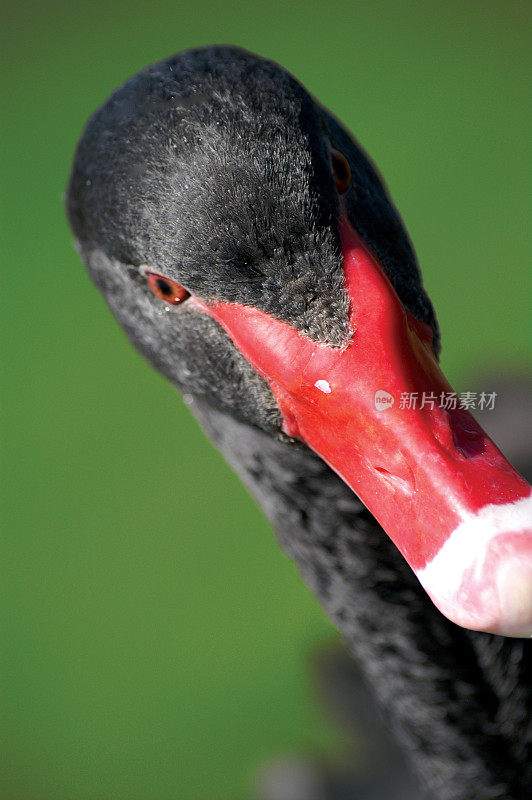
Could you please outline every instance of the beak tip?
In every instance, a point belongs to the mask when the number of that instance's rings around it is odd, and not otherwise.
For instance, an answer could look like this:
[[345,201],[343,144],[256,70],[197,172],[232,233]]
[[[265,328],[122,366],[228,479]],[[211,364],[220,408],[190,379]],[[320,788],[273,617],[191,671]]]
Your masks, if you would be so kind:
[[497,574],[496,586],[501,612],[501,620],[503,620],[498,629],[493,632],[508,636],[527,638],[532,637],[532,554],[528,558],[516,557],[502,564]]
[[515,502],[501,505],[487,506],[477,514],[469,517],[456,529],[437,555],[424,569],[417,571],[417,576],[434,603],[445,616],[462,627],[507,636],[525,638],[532,637],[532,527],[529,522],[532,509],[532,495]]

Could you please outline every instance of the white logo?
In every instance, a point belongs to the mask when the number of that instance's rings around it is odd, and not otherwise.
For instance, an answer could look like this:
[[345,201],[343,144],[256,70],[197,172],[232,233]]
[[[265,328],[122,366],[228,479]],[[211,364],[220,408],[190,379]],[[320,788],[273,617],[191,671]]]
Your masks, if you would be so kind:
[[381,411],[387,410],[393,406],[395,401],[393,395],[388,392],[384,390],[379,390],[375,392],[374,399],[374,403],[376,410]]

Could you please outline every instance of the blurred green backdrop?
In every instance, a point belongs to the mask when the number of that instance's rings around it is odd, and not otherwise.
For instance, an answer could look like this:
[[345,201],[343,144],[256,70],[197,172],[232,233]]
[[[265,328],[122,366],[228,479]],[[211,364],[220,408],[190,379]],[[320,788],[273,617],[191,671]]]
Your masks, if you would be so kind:
[[336,634],[276,543],[260,512],[204,437],[173,390],[130,347],[82,270],[64,219],[62,196],[73,150],[86,118],[118,84],[145,65],[184,48],[216,42],[237,43],[281,62],[352,129],[382,170],[414,241],[443,330],[443,363],[456,389],[468,390],[470,377],[487,365],[522,368],[527,354],[523,325],[528,309],[525,234],[526,80],[530,4],[514,2],[298,2],[140,2],[56,0],[48,3],[23,1],[4,5],[2,30],[4,69],[2,179],[4,369],[3,408],[4,523],[7,530],[4,664],[0,796],[3,800],[234,800],[251,796],[254,773],[263,761],[280,753],[336,747],[340,738],[316,708],[305,662],[309,653]]

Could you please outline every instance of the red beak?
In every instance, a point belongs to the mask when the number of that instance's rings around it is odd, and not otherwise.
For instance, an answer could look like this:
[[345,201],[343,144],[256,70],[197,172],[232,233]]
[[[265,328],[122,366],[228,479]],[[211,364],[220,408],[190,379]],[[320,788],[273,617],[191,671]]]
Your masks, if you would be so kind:
[[350,300],[350,338],[342,349],[315,343],[289,325],[251,307],[222,302],[206,304],[194,298],[194,302],[218,321],[250,364],[267,380],[278,402],[287,434],[300,439],[321,456],[363,501],[399,549],[438,608],[451,620],[465,627],[513,636],[532,636],[532,498],[530,485],[516,472],[468,412],[460,407],[455,394],[441,371],[432,350],[432,331],[406,311],[378,262],[345,217],[341,220],[341,231],[346,291]]

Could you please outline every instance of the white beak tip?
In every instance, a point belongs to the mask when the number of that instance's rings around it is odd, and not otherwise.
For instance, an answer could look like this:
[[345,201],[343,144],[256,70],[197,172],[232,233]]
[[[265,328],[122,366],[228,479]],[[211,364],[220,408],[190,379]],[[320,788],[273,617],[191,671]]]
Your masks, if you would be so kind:
[[515,558],[503,564],[498,572],[496,582],[501,612],[501,624],[499,630],[493,631],[502,635],[527,638],[532,637],[532,558],[525,560]]
[[487,506],[475,515],[471,515],[451,533],[447,541],[430,563],[415,573],[436,606],[449,619],[462,627],[511,637],[532,638],[532,495],[513,503]]

